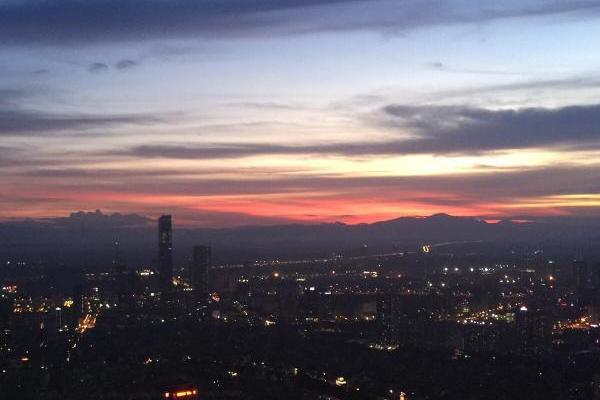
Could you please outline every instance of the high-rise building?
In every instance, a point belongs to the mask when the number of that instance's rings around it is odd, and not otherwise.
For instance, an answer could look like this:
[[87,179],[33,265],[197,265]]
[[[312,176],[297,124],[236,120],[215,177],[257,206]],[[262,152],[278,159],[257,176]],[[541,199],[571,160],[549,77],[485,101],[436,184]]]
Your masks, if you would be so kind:
[[302,289],[296,280],[290,279],[283,279],[279,281],[278,289],[279,305],[279,317],[282,322],[289,323],[293,323],[296,321],[299,309],[301,296],[302,296]]
[[398,344],[399,338],[399,330],[400,304],[398,295],[388,293],[383,295],[378,299],[376,307],[377,307],[377,319],[378,319],[382,334],[382,343],[389,345],[393,345]]
[[63,328],[62,312],[62,308],[60,307],[56,307],[55,310],[55,327],[56,331],[61,332],[62,332]]
[[590,272],[590,286],[597,289],[600,288],[600,263],[596,263],[592,268]]
[[170,215],[162,215],[158,221],[158,265],[160,284],[163,291],[170,289],[172,286],[173,264],[172,255],[172,221]]
[[204,301],[208,296],[208,272],[211,265],[211,247],[207,245],[193,246],[193,255],[192,264],[190,270],[190,281],[195,292],[197,301]]
[[573,287],[580,295],[587,286],[588,282],[587,265],[583,258],[576,258],[573,262]]

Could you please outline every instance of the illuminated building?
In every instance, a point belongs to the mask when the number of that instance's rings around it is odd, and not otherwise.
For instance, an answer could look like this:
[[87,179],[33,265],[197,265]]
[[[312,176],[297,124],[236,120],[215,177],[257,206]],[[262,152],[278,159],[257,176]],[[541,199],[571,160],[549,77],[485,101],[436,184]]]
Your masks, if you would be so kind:
[[573,261],[573,279],[574,289],[580,293],[584,290],[587,285],[587,267],[586,263],[583,259],[579,258]]
[[367,244],[363,244],[360,249],[359,254],[362,257],[367,257],[369,254],[369,248]]
[[596,288],[600,288],[600,263],[597,263],[593,266],[591,266],[591,270],[589,275],[591,287]]
[[178,399],[191,400],[198,399],[198,392],[197,388],[193,387],[176,387],[178,388],[167,389],[163,394],[163,399]]
[[300,300],[302,293],[301,288],[295,280],[281,280],[278,285],[279,314],[280,320],[287,322],[294,322],[297,316]]
[[394,345],[398,343],[399,335],[398,336],[399,324],[399,300],[398,296],[391,294],[385,294],[378,299],[376,305],[377,319],[379,322],[382,333],[382,340],[385,345]]
[[193,255],[192,264],[190,270],[190,280],[193,288],[196,294],[196,301],[206,301],[208,294],[208,271],[211,265],[211,247],[205,245],[193,246]]
[[62,310],[60,307],[56,307],[55,310],[55,325],[57,330],[60,331],[62,330]]
[[74,286],[73,291],[73,297],[72,295],[73,301],[73,306],[72,306],[74,313],[75,317],[77,318],[82,315],[84,311],[83,308],[84,287],[80,284],[78,284]]
[[173,266],[172,253],[172,221],[170,215],[162,215],[158,221],[158,267],[160,278],[161,289],[164,291],[168,290],[172,285]]
[[549,260],[547,263],[546,268],[546,272],[547,276],[550,276],[554,278],[558,275],[557,274],[556,262],[552,260]]

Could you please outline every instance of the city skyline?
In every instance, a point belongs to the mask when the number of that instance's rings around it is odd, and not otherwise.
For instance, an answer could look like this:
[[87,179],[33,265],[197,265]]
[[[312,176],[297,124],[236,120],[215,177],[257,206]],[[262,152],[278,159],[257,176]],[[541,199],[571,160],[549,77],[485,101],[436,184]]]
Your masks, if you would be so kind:
[[0,186],[0,221],[65,217],[75,210],[136,213],[154,218],[171,213],[180,225],[218,227],[288,223],[367,222],[440,213],[494,219],[555,216],[600,217],[600,155],[599,53],[590,50],[600,46],[600,5],[592,1],[536,1],[480,2],[388,1],[264,2],[251,6],[239,0],[222,4],[182,0],[168,6],[166,2],[67,1],[59,3],[13,0],[0,5],[0,96]]
[[0,399],[358,400],[600,400],[600,51],[600,0],[6,0],[0,2],[0,332]]

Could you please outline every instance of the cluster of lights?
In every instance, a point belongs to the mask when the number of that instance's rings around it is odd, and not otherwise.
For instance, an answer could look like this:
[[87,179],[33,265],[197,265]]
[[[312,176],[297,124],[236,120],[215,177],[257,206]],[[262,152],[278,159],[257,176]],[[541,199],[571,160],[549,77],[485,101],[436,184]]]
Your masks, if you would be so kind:
[[16,313],[30,313],[34,312],[34,311],[33,307],[29,304],[26,304],[16,303],[13,308],[13,312]]
[[94,328],[96,324],[96,316],[91,314],[86,314],[84,318],[82,320],[78,325],[77,330],[80,334],[83,334],[86,330]]
[[[467,317],[462,319],[458,320],[458,322],[463,324],[486,325],[493,325],[493,321],[503,321],[510,322],[514,321],[514,312],[507,312],[514,307],[510,306],[505,306],[501,304],[496,307],[489,310],[486,310],[474,313]],[[523,311],[527,311],[526,307],[522,305],[521,310]]]
[[3,286],[2,289],[4,292],[11,293],[16,293],[17,291],[17,285],[5,285],[7,286]]
[[188,390],[184,390],[173,392],[165,392],[164,394],[164,398],[182,398],[194,396],[198,393],[196,389],[190,389]]
[[374,344],[370,344],[369,347],[371,349],[383,351],[393,351],[398,349],[400,347],[397,345],[388,345],[376,343]]
[[[457,267],[452,268],[453,272],[458,272],[461,270]],[[449,272],[450,268],[446,267],[444,267],[443,270],[445,272]],[[471,269],[471,272],[473,272],[473,269]]]
[[553,327],[555,331],[560,332],[564,330],[587,330],[591,328],[598,328],[598,324],[590,322],[591,316],[585,316],[576,320],[558,321]]

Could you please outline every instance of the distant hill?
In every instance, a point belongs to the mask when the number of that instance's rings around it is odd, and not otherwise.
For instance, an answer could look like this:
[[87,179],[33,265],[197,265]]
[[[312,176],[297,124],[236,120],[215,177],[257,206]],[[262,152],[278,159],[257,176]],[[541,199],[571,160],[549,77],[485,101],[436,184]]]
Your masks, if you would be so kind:
[[[506,245],[519,244],[572,247],[576,245],[595,247],[600,241],[600,219],[555,218],[537,219],[527,223],[518,223],[506,220],[496,223],[489,223],[478,218],[452,216],[445,214],[436,214],[428,217],[405,217],[367,224],[348,225],[343,223],[295,224],[214,229],[177,229],[177,219],[174,220],[174,249],[176,260],[183,263],[189,255],[194,244],[211,243],[215,249],[215,255],[220,261],[231,262],[273,257],[299,257],[305,255],[322,255],[334,252],[351,253],[363,245],[379,251],[387,251],[393,249],[414,249],[424,243],[434,243],[473,241],[494,243]],[[151,263],[155,260],[157,234],[154,220],[139,215],[105,214],[98,211],[90,213],[80,212],[74,213],[69,217],[39,221],[31,220],[0,223],[0,257],[13,259],[48,260],[70,264],[90,264],[110,262],[115,253],[114,242],[119,241],[119,254],[130,263]]]

